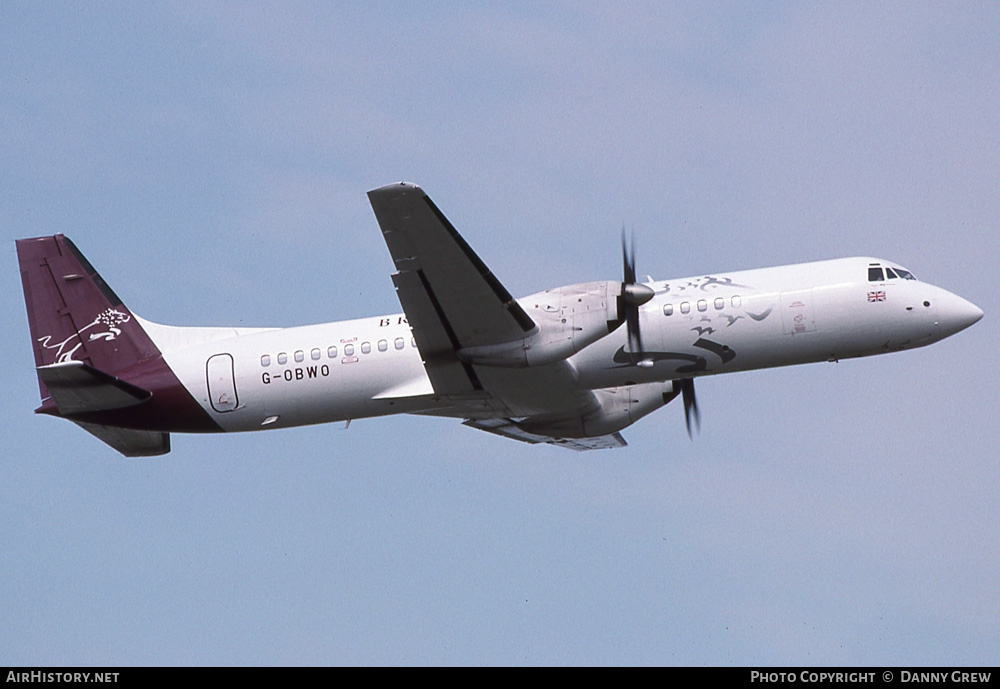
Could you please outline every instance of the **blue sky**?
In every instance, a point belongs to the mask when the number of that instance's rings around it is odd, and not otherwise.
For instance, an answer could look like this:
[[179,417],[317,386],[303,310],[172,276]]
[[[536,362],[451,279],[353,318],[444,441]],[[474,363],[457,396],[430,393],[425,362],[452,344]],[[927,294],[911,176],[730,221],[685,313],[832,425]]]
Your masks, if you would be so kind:
[[[1000,641],[1000,529],[994,363],[996,226],[1000,211],[1000,13],[994,3],[397,3],[0,3],[0,225],[7,256],[2,285],[5,430],[0,450],[0,664],[994,664]],[[927,349],[876,358],[699,380],[704,432],[690,443],[680,406],[669,406],[626,430],[626,450],[579,454],[507,441],[448,420],[399,417],[259,434],[174,437],[170,456],[125,461],[70,423],[31,415],[38,402],[13,239],[62,232],[71,237],[130,307],[147,319],[178,325],[291,325],[397,312],[391,264],[364,192],[402,178],[421,184],[513,294],[524,294],[566,283],[619,277],[618,235],[623,221],[637,233],[639,272],[658,279],[852,255],[883,256],[978,304],[987,314],[974,328]]]

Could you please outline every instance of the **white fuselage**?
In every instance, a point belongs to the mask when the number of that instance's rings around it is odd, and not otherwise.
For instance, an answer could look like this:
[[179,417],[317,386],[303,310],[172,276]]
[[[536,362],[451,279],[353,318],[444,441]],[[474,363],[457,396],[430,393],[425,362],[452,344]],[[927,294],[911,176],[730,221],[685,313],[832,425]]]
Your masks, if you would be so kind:
[[[568,358],[580,389],[592,390],[772,367],[871,355],[928,345],[972,324],[982,313],[975,306],[944,290],[910,278],[869,280],[868,266],[892,264],[868,258],[853,258],[647,283],[656,296],[641,307],[642,352],[630,352],[623,326]],[[426,413],[461,417],[473,414],[461,400],[436,395],[404,315],[393,315],[283,329],[175,328],[142,322],[185,387],[223,431],[247,431],[336,421],[398,413]],[[530,317],[544,307],[540,294],[517,300]],[[487,379],[492,367],[476,366]],[[517,399],[510,399],[508,410],[517,410]],[[529,368],[516,375],[533,375]]]

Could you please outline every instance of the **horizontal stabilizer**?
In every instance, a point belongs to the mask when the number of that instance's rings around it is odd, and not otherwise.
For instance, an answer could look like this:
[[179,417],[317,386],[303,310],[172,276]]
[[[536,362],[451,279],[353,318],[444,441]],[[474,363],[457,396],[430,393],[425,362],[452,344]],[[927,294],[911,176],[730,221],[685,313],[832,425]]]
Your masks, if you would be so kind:
[[561,438],[546,436],[525,431],[512,420],[508,419],[486,419],[478,420],[468,419],[462,424],[475,428],[531,444],[546,443],[579,451],[602,449],[609,449],[628,446],[626,442],[619,432],[602,436],[586,438]]
[[153,395],[148,391],[128,383],[79,361],[70,361],[38,367],[37,372],[62,415],[119,409],[137,405],[147,401]]
[[136,457],[159,456],[170,452],[170,438],[169,433],[163,432],[134,430],[75,421],[79,426],[118,451],[126,457]]

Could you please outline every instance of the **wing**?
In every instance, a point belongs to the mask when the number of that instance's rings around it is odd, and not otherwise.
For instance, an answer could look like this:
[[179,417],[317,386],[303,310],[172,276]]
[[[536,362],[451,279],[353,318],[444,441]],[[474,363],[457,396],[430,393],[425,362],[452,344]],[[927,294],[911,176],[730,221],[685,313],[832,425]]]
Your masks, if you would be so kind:
[[571,364],[564,360],[548,365],[529,368],[511,368],[474,365],[458,358],[459,349],[517,342],[538,331],[535,323],[470,247],[421,188],[404,182],[369,191],[369,198],[397,271],[392,277],[435,393],[443,402],[432,414],[467,418],[466,425],[527,442],[555,444],[580,450],[622,446],[626,443],[617,433],[596,438],[562,438],[558,432],[548,436],[524,430],[532,419],[577,419],[600,406],[593,392],[577,388],[577,376]]
[[441,394],[464,394],[484,389],[472,367],[457,358],[456,353],[460,348],[497,344],[519,340],[535,330],[536,325],[465,241],[420,187],[411,184],[399,183],[369,191],[369,199],[398,272],[393,277],[398,297],[405,312],[435,391]]

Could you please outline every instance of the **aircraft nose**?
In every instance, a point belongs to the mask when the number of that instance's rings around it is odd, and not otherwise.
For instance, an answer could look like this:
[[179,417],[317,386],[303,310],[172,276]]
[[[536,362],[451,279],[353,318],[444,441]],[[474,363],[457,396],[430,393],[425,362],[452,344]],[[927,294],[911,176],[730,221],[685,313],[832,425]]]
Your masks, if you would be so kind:
[[938,299],[937,309],[938,325],[948,335],[954,334],[978,322],[983,317],[983,312],[980,308],[963,298],[945,291]]

